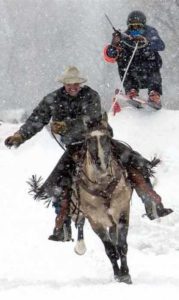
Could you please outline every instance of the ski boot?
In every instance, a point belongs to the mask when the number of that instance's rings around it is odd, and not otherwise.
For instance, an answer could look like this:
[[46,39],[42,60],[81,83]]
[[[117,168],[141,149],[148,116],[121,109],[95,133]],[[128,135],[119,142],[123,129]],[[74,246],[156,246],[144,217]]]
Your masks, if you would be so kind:
[[142,109],[142,104],[132,99],[138,97],[138,91],[135,89],[133,88],[129,90],[126,95],[127,95],[128,99],[129,97],[128,103],[135,107],[136,108],[140,109],[141,107]]
[[151,92],[150,90],[148,101],[148,105],[153,108],[157,110],[161,109],[162,107],[160,96],[161,95],[157,92],[153,90]]

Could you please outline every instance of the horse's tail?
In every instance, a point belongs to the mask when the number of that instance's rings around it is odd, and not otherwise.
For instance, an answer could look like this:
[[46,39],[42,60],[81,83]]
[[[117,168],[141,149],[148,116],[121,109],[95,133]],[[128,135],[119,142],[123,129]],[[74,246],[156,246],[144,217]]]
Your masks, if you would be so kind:
[[32,177],[26,182],[29,184],[30,188],[28,193],[32,195],[35,201],[36,200],[45,200],[49,198],[49,197],[45,191],[43,187],[42,180],[43,180],[41,176],[38,179],[36,175],[32,175]]

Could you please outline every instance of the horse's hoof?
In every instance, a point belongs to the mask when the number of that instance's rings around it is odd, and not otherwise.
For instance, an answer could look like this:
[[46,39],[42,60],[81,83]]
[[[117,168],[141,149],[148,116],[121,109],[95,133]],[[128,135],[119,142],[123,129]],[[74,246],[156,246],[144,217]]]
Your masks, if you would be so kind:
[[76,246],[74,248],[75,253],[79,255],[84,255],[87,249],[86,248],[86,244],[85,246],[84,240],[79,240],[78,242],[77,240]]
[[126,275],[115,275],[115,280],[118,282],[122,282],[128,284],[132,284],[131,276],[128,274]]

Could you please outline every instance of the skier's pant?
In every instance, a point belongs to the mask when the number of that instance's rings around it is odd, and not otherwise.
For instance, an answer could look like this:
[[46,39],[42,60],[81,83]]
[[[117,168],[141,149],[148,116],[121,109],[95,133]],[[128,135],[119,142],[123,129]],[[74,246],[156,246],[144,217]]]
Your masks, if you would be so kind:
[[160,70],[156,70],[154,71],[149,69],[142,72],[137,71],[129,72],[128,72],[124,81],[124,88],[126,93],[130,91],[131,89],[135,89],[138,91],[141,89],[148,89],[148,93],[150,93],[150,91],[155,91],[162,95],[162,80],[160,72]]

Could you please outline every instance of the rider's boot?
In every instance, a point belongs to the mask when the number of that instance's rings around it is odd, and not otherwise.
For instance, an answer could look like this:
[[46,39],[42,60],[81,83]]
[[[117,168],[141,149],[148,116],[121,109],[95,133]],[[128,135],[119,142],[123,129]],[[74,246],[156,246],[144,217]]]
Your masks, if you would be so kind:
[[136,191],[138,195],[142,200],[144,204],[146,212],[147,215],[150,220],[153,220],[157,218],[166,216],[169,214],[173,212],[173,210],[169,208],[164,208],[161,198],[153,189],[152,185],[149,178],[146,179],[139,171],[133,168],[132,167],[129,173],[129,179],[131,180],[132,184]]
[[[68,216],[67,218],[64,222],[64,224],[60,227],[62,228],[58,228],[58,227],[56,223],[55,227],[53,231],[53,234],[49,236],[49,238],[47,239],[54,241],[60,241],[64,242],[67,241],[71,241],[72,239],[71,221],[71,220],[70,216],[69,218]],[[58,217],[57,215],[56,219],[56,221]],[[57,223],[59,221],[55,222]]]
[[146,201],[146,198],[148,197],[143,196],[145,197],[141,197],[141,198],[144,203],[145,208],[146,212],[146,214],[150,220],[153,220],[162,217],[166,216],[173,212],[173,210],[169,208],[164,208],[162,202],[157,204],[157,203],[152,200]]
[[58,201],[54,202],[53,205],[55,207],[55,211],[57,215],[55,221],[55,227],[53,231],[53,234],[49,236],[49,240],[58,241],[69,241],[72,239],[71,234],[72,236],[71,227],[71,217],[68,216],[69,212],[69,203],[71,198],[71,194],[68,188],[63,188],[63,191],[60,198],[59,197]]

